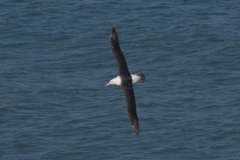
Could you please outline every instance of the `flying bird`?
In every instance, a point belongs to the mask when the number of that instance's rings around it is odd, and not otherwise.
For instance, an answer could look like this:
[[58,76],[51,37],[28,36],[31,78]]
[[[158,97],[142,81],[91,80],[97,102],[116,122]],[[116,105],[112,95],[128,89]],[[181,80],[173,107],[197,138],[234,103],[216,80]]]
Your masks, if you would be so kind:
[[116,60],[118,67],[118,75],[117,77],[112,79],[106,86],[113,85],[119,85],[121,86],[125,96],[126,100],[127,110],[132,127],[132,128],[138,136],[139,134],[139,122],[136,110],[136,102],[133,87],[133,83],[142,82],[146,81],[145,80],[145,76],[143,73],[133,74],[131,75],[128,69],[127,65],[126,60],[122,52],[120,47],[117,33],[114,27],[113,26],[110,36],[111,46],[112,52]]

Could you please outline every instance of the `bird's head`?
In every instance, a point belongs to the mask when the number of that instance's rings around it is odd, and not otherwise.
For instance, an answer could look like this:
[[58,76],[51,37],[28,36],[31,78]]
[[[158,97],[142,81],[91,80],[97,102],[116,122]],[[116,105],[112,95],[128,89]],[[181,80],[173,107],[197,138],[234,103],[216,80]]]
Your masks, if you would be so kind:
[[117,77],[111,80],[110,81],[107,85],[106,83],[106,86],[115,85],[120,85],[120,79],[121,78]]

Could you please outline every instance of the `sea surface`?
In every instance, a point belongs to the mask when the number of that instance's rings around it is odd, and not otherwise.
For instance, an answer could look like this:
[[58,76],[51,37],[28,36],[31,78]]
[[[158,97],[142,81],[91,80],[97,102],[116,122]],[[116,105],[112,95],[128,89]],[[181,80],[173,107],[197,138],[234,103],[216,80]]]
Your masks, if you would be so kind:
[[[0,6],[0,160],[130,160],[134,159],[145,160],[240,160],[240,18],[240,0],[168,0],[134,0],[130,1],[92,0],[36,0],[32,1],[24,0],[2,0]],[[137,112],[140,123],[140,135],[138,136],[133,132],[127,115],[125,99],[121,87],[117,86],[104,87],[108,82],[117,75],[117,66],[111,50],[109,37],[112,27],[116,27],[119,37],[120,45],[125,56],[131,73],[143,72],[146,77],[145,83],[134,84],[137,107]]]

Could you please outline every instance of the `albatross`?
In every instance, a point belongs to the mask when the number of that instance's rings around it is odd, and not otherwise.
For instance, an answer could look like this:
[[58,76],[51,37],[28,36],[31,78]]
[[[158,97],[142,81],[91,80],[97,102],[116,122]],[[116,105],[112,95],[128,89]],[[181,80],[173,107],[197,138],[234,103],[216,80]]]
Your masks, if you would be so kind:
[[142,82],[146,81],[145,80],[145,75],[141,72],[137,74],[130,74],[130,73],[127,66],[126,60],[122,52],[120,47],[117,33],[114,27],[113,26],[110,36],[111,46],[112,52],[116,60],[118,67],[118,76],[112,79],[106,86],[114,85],[118,85],[121,86],[125,96],[126,100],[127,110],[132,128],[137,135],[139,135],[139,122],[136,110],[136,102],[133,87],[133,83]]

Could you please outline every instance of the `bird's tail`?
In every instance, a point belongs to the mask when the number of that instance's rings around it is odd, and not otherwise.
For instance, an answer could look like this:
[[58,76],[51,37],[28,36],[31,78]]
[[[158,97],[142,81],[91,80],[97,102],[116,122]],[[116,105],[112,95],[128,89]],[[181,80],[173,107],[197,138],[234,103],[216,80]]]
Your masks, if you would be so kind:
[[145,75],[141,72],[136,74],[140,77],[140,78],[138,82],[144,82],[145,80]]

